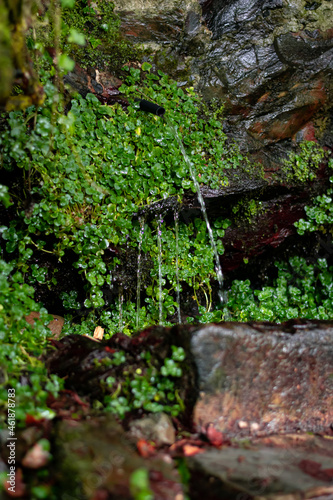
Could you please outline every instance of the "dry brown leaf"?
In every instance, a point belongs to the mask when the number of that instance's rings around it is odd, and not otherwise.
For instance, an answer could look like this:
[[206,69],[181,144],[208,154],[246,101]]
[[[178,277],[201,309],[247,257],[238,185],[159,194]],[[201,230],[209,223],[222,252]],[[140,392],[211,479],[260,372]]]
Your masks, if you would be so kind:
[[185,444],[183,448],[184,455],[189,457],[195,455],[199,453],[204,453],[205,450],[202,449],[197,446],[194,446],[189,444]]
[[98,340],[102,340],[104,335],[104,329],[102,327],[98,326],[97,326],[94,331],[94,333],[93,338]]
[[47,464],[50,458],[50,455],[48,451],[44,450],[40,444],[36,443],[27,453],[22,460],[22,465],[27,468],[36,469],[43,467]]

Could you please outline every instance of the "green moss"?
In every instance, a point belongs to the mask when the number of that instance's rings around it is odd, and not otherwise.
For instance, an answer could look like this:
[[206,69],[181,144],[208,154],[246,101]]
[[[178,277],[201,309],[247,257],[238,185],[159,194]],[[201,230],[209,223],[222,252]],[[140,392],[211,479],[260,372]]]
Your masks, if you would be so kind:
[[89,66],[103,70],[107,69],[115,72],[119,71],[123,64],[131,60],[137,60],[139,56],[139,49],[133,45],[128,41],[121,37],[119,29],[120,25],[120,21],[118,15],[114,13],[114,3],[98,0],[92,4],[86,0],[80,0],[75,2],[74,8],[64,9],[62,19],[63,23],[62,32],[62,47],[67,52],[83,67]]
[[112,2],[99,0],[93,3],[83,0],[74,0],[66,1],[61,2],[62,10],[59,3],[52,3],[39,10],[35,10],[27,35],[27,44],[36,69],[44,83],[51,78],[54,78],[62,94],[63,86],[62,79],[64,74],[73,70],[76,62],[81,68],[92,68],[101,71],[107,71],[119,75],[123,64],[130,61],[135,61],[142,57],[143,53],[139,47],[132,44],[121,36],[120,29],[120,23],[118,15],[114,13],[114,6]]
[[1,70],[0,75],[0,103],[2,104],[9,96],[11,92],[11,88],[13,77],[13,66],[12,55],[11,40],[10,29],[8,19],[8,12],[4,4],[2,2],[0,5],[0,66]]
[[[307,217],[306,219],[301,219],[295,223],[298,233],[302,235],[306,232],[320,231],[324,234],[328,232],[333,234],[333,188],[329,188],[325,194],[317,196],[314,200],[312,206],[306,206],[305,209]],[[333,160],[329,159],[328,167],[333,168]],[[331,177],[329,182],[333,183],[333,177]]]
[[297,145],[296,151],[291,152],[288,159],[284,161],[282,171],[286,178],[287,182],[305,182],[313,180],[316,176],[316,170],[318,169],[321,162],[325,157],[325,152],[317,143],[310,141],[305,141]]
[[264,42],[273,42],[275,37],[285,33],[296,32],[301,31],[305,29],[311,31],[319,30],[324,32],[330,29],[332,25],[333,13],[332,3],[328,0],[321,0],[317,2],[311,2],[318,4],[317,8],[313,10],[306,8],[310,6],[308,1],[300,0],[294,0],[291,2],[286,2],[282,9],[273,10],[271,14],[274,19],[275,28],[269,37],[269,39]]
[[245,199],[240,201],[232,207],[232,211],[235,216],[235,223],[238,225],[246,223],[250,225],[257,219],[259,215],[263,214],[265,212],[265,208],[262,201],[253,198],[251,199]]

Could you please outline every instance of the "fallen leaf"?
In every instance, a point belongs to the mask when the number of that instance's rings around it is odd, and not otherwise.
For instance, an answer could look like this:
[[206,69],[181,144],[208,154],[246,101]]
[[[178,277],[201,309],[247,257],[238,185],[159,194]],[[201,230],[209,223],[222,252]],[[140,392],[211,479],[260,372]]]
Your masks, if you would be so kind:
[[154,446],[143,439],[140,439],[137,443],[137,448],[139,453],[142,457],[147,458],[154,456],[156,454],[156,450]]
[[204,449],[197,447],[199,446],[194,446],[190,444],[185,444],[183,447],[183,451],[185,456],[193,456],[197,454],[205,452],[204,451]]
[[107,346],[106,345],[105,350],[106,352],[111,353],[115,353],[116,351],[116,349],[113,349]]
[[102,327],[98,326],[97,326],[94,331],[94,333],[93,338],[98,340],[102,340],[104,335],[104,329]]
[[208,440],[213,446],[218,447],[222,445],[224,441],[224,437],[223,434],[214,427],[213,424],[209,424],[207,427],[206,431],[206,435]]
[[89,407],[89,404],[83,401],[75,391],[68,390],[64,390],[73,397],[74,401],[83,407]]
[[177,441],[172,445],[170,446],[169,451],[170,452],[182,452],[184,446],[187,445],[198,446],[202,446],[205,444],[204,441],[197,439],[182,439],[178,441]]
[[22,466],[32,469],[37,469],[43,467],[48,463],[51,456],[49,452],[43,449],[39,443],[36,443],[27,453],[22,460]]
[[321,464],[311,460],[308,460],[304,459],[298,464],[300,469],[305,473],[316,479],[329,482],[332,481],[333,477],[333,469],[321,469],[322,465]]
[[40,425],[41,427],[44,421],[45,423],[45,419],[43,418],[36,418],[35,416],[28,414],[26,414],[25,421],[26,425],[29,426],[35,425],[40,427]]

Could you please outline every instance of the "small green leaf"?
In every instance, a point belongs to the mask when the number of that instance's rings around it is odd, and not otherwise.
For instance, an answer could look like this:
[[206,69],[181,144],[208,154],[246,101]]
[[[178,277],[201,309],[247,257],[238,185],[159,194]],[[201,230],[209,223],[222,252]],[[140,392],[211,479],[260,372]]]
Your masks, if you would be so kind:
[[62,70],[67,71],[71,71],[74,69],[75,65],[75,61],[65,54],[62,54],[59,58],[59,66]]
[[146,62],[144,62],[141,67],[141,68],[143,71],[147,71],[149,72],[152,67],[152,65],[150,63]]
[[68,42],[77,44],[82,46],[85,45],[86,42],[84,34],[78,31],[74,28],[70,28],[70,33],[68,37]]
[[73,8],[75,4],[75,0],[61,0],[61,4],[62,8]]
[[94,49],[100,45],[101,45],[102,42],[101,39],[97,39],[92,37],[88,39],[90,40],[89,41],[93,49]]

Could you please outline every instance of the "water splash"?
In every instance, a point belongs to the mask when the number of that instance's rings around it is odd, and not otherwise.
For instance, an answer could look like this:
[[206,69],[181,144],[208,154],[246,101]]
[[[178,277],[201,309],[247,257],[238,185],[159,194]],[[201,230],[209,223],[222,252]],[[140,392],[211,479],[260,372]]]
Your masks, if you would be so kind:
[[174,214],[175,229],[176,251],[176,280],[177,284],[176,289],[177,314],[178,318],[178,324],[181,324],[180,302],[180,290],[179,269],[179,225],[178,221],[179,219],[179,215],[178,211],[175,211]]
[[161,215],[158,216],[157,226],[157,230],[158,250],[158,261],[159,273],[158,277],[159,293],[159,323],[162,324],[163,318],[163,309],[162,288],[162,226],[163,220]]
[[219,256],[216,245],[212,229],[209,222],[207,214],[205,202],[200,190],[200,186],[197,177],[195,169],[186,152],[182,141],[179,135],[177,130],[171,122],[165,118],[165,119],[173,134],[178,144],[183,156],[186,163],[189,169],[190,174],[196,189],[198,200],[200,204],[202,213],[205,221],[210,241],[211,247],[212,247],[215,259],[215,269],[217,280],[219,284],[219,298],[222,305],[225,301],[223,290],[223,281],[224,279],[221,265],[219,260]]
[[139,327],[140,305],[141,283],[141,251],[144,232],[144,229],[145,221],[143,217],[140,217],[139,220],[140,224],[140,228],[138,244],[138,249],[137,270],[137,293],[136,314],[136,328],[138,331]]

